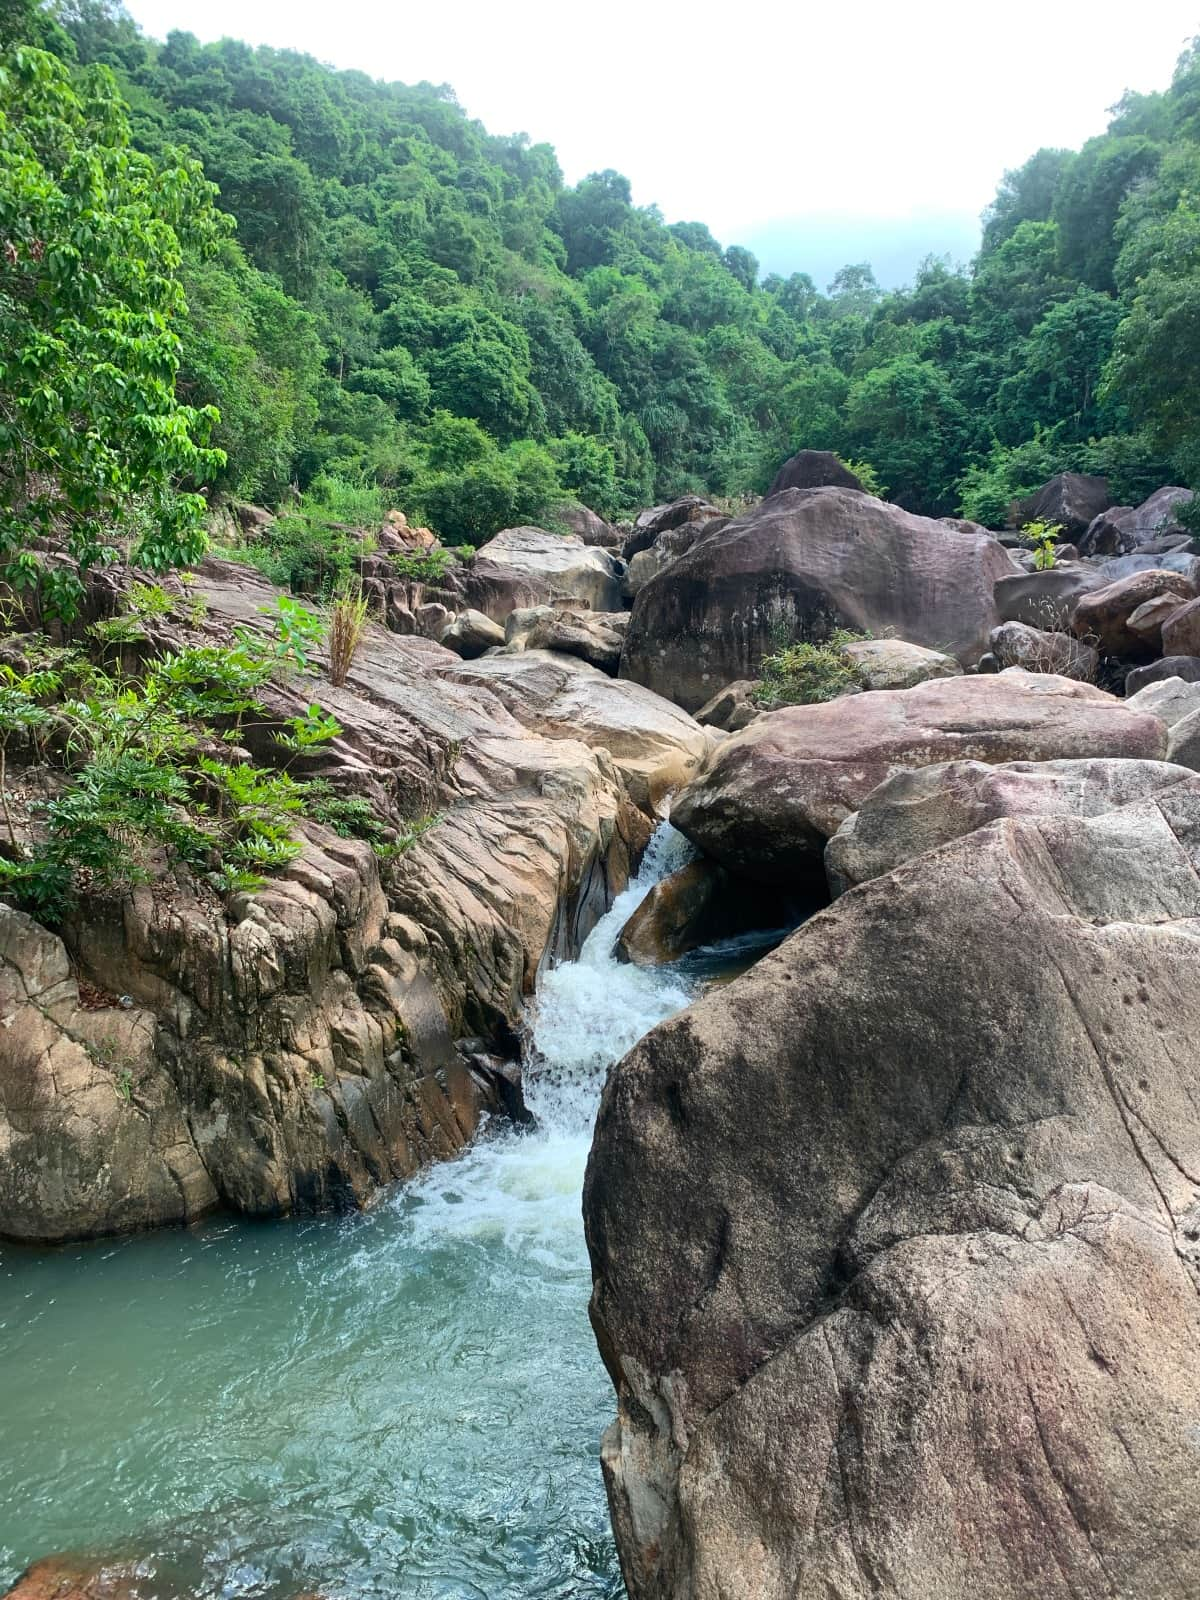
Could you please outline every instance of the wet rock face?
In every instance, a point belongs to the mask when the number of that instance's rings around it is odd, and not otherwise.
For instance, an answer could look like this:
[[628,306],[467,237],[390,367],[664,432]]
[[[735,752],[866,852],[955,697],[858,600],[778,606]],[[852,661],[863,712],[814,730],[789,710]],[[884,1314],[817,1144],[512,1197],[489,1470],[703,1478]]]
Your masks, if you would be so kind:
[[[510,1043],[542,962],[574,951],[621,886],[649,831],[605,745],[616,729],[593,727],[591,746],[568,724],[535,733],[484,686],[453,681],[459,658],[433,642],[369,628],[343,690],[314,677],[285,677],[261,691],[264,715],[243,727],[243,741],[256,760],[273,760],[274,730],[317,698],[343,731],[304,763],[303,776],[325,778],[338,793],[365,796],[392,826],[437,818],[389,867],[385,889],[372,848],[306,822],[303,855],[259,891],[222,900],[178,871],[113,901],[91,900],[55,935],[14,911],[0,911],[0,1233],[36,1241],[76,1238],[189,1220],[218,1203],[258,1215],[360,1202],[373,1187],[461,1149],[485,1110],[506,1104],[512,1092],[455,1043],[466,1037]],[[258,609],[273,593],[252,571],[209,568],[200,577],[209,637],[219,641],[234,623],[264,626]],[[705,734],[669,704],[667,712],[703,752]]]
[[759,663],[782,633],[799,638],[822,637],[836,624],[876,635],[892,632],[913,643],[951,654],[963,664],[976,662],[997,619],[992,592],[997,579],[1013,570],[1009,555],[991,538],[966,533],[942,521],[918,517],[867,495],[844,488],[785,489],[711,536],[705,536],[640,588],[635,598],[620,673],[694,711],[732,680],[757,677]]
[[764,930],[790,928],[804,915],[819,909],[818,904],[797,905],[767,889],[731,876],[711,861],[699,857],[655,884],[622,928],[616,944],[616,958],[642,966],[655,966],[676,961],[702,946]]
[[925,682],[910,690],[852,695],[830,703],[785,708],[762,717],[721,745],[695,781],[673,802],[672,821],[701,849],[730,870],[764,883],[820,881],[824,843],[879,784],[900,770],[954,760],[1000,762],[1106,756],[1158,760],[1166,754],[1166,729],[1157,716],[1131,708],[1098,688],[1059,677],[1011,669],[995,676],[970,676]]
[[1195,1237],[1200,1216],[1195,996],[1200,990],[1200,802],[1186,782],[1103,817],[1009,818],[968,834],[848,893],[741,978],[650,1033],[610,1075],[598,1117],[584,1200],[597,1337],[617,1390],[617,1419],[604,1438],[603,1462],[626,1581],[633,1600],[820,1600],[888,1594],[951,1600],[1108,1600],[1113,1594],[1191,1600],[1200,1556],[1191,1489],[1200,1460],[1200,1306]]

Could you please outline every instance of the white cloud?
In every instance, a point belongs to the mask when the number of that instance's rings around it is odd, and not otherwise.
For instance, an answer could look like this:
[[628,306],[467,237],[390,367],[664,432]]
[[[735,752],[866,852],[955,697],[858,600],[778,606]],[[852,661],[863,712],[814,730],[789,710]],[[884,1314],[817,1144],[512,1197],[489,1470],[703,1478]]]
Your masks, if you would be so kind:
[[1199,25],[1194,5],[1177,0],[1143,0],[1133,20],[1127,7],[1059,0],[1011,0],[1002,8],[950,0],[874,1],[822,9],[778,0],[742,7],[666,0],[610,0],[603,6],[570,5],[558,0],[459,0],[454,5],[385,7],[372,0],[300,7],[280,0],[128,0],[133,15],[155,37],[181,27],[207,40],[224,35],[306,51],[337,66],[358,68],[380,78],[451,83],[464,107],[495,133],[522,131],[555,145],[569,181],[604,166],[627,174],[639,203],[657,202],[669,220],[699,218],[726,242],[767,231],[777,219],[811,216],[895,220],[920,215],[978,215],[1002,174],[1042,145],[1076,145],[1105,126],[1107,109],[1127,89],[1165,88],[1180,49]]

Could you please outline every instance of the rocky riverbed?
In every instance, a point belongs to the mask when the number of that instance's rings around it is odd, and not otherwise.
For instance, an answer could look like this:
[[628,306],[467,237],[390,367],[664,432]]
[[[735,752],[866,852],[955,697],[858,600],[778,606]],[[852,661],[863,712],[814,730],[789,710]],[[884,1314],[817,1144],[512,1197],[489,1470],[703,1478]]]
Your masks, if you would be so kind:
[[[324,1339],[371,1436],[383,1476],[346,1455],[312,1482],[346,1503],[327,1524],[284,1472],[279,1523],[304,1559],[255,1568],[271,1495],[252,1441],[247,1515],[233,1517],[249,1563],[197,1556],[176,1589],[291,1596],[339,1582],[376,1589],[392,1556],[422,1594],[443,1578],[494,1593],[617,1593],[616,1566],[586,1495],[541,1530],[485,1500],[511,1548],[492,1582],[483,1550],[439,1578],[436,1557],[503,1429],[505,1484],[554,1483],[558,1447],[583,1471],[606,1404],[576,1340],[585,1287],[573,1191],[603,1077],[584,1197],[594,1335],[617,1398],[601,1451],[617,1555],[631,1600],[905,1597],[1191,1600],[1200,1576],[1188,1487],[1200,1460],[1200,1068],[1190,1010],[1200,968],[1200,559],[1174,519],[1186,490],[1115,508],[1102,481],[1063,475],[1014,512],[1058,528],[1050,555],[1012,531],[917,516],[866,493],[839,462],[802,451],[761,502],[734,515],[692,494],[617,530],[582,516],[576,535],[505,529],[468,564],[417,584],[365,543],[360,576],[377,614],[340,689],[314,664],[268,683],[234,758],[279,764],[279,730],[314,707],[339,730],[304,759],[304,775],[365,799],[402,845],[387,851],[305,818],[300,855],[262,885],[222,895],[171,861],[124,895],[86,898],[56,927],[0,907],[0,1235],[27,1245],[121,1235],[210,1216],[285,1217],[387,1204],[356,1219],[301,1223],[419,1291],[432,1259],[414,1241],[436,1212],[444,1296],[413,1321],[406,1291],[380,1302],[437,1355],[408,1385],[353,1357],[330,1323],[305,1333],[302,1371]],[[553,1332],[558,1307],[575,1333],[540,1352],[516,1413],[495,1409],[424,1525],[396,1533],[410,1479],[477,1426],[453,1352],[503,1390],[531,1328]],[[197,568],[190,614],[147,625],[147,653],[260,628],[278,596],[248,566],[221,560]],[[309,1270],[277,1235],[264,1268],[242,1222],[197,1235],[197,1261],[230,1273],[232,1318],[266,1271],[282,1306]],[[45,1490],[36,1541],[8,1536],[11,1565],[73,1543],[71,1494]],[[824,651],[820,696],[763,677],[789,642]],[[251,1412],[216,1403],[210,1351],[198,1353],[197,1436],[216,1417],[249,1440]],[[376,1290],[330,1253],[315,1295],[371,1300]],[[29,1594],[99,1593],[87,1566],[35,1574]],[[398,1443],[386,1396],[403,1393],[410,1423],[436,1388],[429,1433]],[[227,1511],[188,1480],[171,1492],[202,1508],[198,1551]],[[95,614],[118,614],[133,576],[114,571],[94,586]],[[668,814],[682,855],[638,863]],[[15,1255],[12,1281],[59,1271],[62,1258]],[[463,1301],[497,1310],[508,1320],[453,1329]],[[299,1418],[313,1392],[264,1384]],[[73,1445],[67,1487],[97,1475]],[[83,1275],[62,1301],[84,1323]],[[699,970],[740,974],[705,989]],[[356,1568],[348,1528],[371,1556]]]

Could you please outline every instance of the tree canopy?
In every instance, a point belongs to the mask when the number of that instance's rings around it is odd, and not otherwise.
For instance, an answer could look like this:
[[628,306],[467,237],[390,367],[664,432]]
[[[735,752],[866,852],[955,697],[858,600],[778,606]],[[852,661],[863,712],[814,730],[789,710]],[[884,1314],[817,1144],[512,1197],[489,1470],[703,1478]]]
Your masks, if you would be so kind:
[[[566,187],[551,147],[493,135],[463,113],[446,85],[381,83],[292,52],[174,34],[155,44],[106,0],[68,0],[49,10],[5,0],[24,46],[4,71],[3,317],[39,342],[4,371],[5,482],[33,506],[33,460],[13,429],[46,406],[58,417],[57,488],[82,523],[133,484],[166,533],[163,553],[196,509],[186,498],[171,532],[168,488],[194,490],[206,475],[218,490],[270,500],[325,475],[374,486],[451,539],[475,540],[573,494],[607,514],[694,489],[733,495],[762,490],[785,455],[808,446],[866,461],[894,498],[919,512],[989,515],[1054,469],[1108,470],[1122,495],[1166,470],[1190,482],[1200,477],[1200,214],[1200,58],[1191,47],[1162,95],[1125,97],[1106,132],[1079,151],[1041,150],[1002,181],[971,266],[929,258],[906,289],[885,293],[866,262],[847,263],[822,293],[805,272],[762,278],[755,256],[694,220],[667,225],[655,208],[634,206],[628,179],[609,169]],[[71,257],[89,173],[102,174],[113,198],[102,227],[87,221],[90,274]],[[161,456],[136,456],[152,433]]]

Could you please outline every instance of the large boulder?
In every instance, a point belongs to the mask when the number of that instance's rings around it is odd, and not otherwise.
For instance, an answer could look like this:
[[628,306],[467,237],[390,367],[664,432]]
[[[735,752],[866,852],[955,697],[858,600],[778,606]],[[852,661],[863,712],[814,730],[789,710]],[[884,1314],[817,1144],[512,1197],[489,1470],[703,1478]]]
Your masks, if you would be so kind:
[[1158,717],[1170,731],[1181,720],[1200,708],[1200,682],[1179,677],[1155,680],[1125,699],[1128,708],[1147,712]]
[[787,460],[779,470],[766,493],[768,498],[787,489],[809,489],[828,486],[861,491],[863,487],[862,481],[831,452],[814,450],[801,450]]
[[798,913],[781,898],[735,879],[713,862],[699,857],[656,883],[621,929],[615,949],[618,959],[643,966],[654,966],[674,962],[698,947],[751,932],[794,925]]
[[1125,554],[1136,550],[1151,542],[1187,532],[1177,520],[1178,510],[1192,499],[1192,493],[1185,488],[1168,486],[1156,491],[1138,507],[1111,507],[1096,516],[1080,540],[1080,554],[1088,556]]
[[607,550],[588,545],[575,535],[561,535],[526,526],[505,529],[478,550],[468,572],[472,593],[491,581],[500,592],[508,574],[516,574],[529,592],[501,613],[475,600],[471,602],[499,621],[518,605],[538,604],[557,599],[572,601],[586,609],[609,612],[621,609],[621,562]]
[[724,732],[736,732],[747,726],[762,714],[762,709],[753,698],[753,691],[758,687],[757,680],[737,680],[720,691],[695,713],[695,720],[702,726],[712,727]]
[[842,653],[850,663],[861,686],[869,690],[906,689],[933,678],[960,676],[964,670],[953,657],[900,639],[885,638],[857,641],[846,645]]
[[671,821],[707,854],[731,870],[765,883],[809,883],[820,874],[824,843],[878,784],[902,769],[959,759],[990,763],[1106,756],[1159,760],[1166,752],[1166,729],[1157,717],[1133,709],[1096,687],[1055,676],[1010,669],[1000,674],[928,681],[906,691],[859,694],[822,704],[782,708],[721,743],[699,777],[673,802]]
[[481,612],[472,609],[468,609],[454,618],[441,632],[441,643],[464,659],[473,659],[483,654],[489,649],[503,645],[505,641],[505,630]]
[[1195,788],[1183,784],[1098,819],[1064,816],[998,821],[846,894],[743,976],[652,1031],[609,1075],[597,1120],[584,1197],[597,1340],[617,1392],[617,1416],[601,1447],[613,1522],[630,1600],[858,1600],[886,1596],[956,1600],[1193,1600],[1200,1560],[1193,1487],[1200,1468],[1199,1119],[1195,1089],[1200,1063],[1200,809]]
[[654,689],[689,709],[697,709],[728,681],[756,676],[761,659],[781,636],[820,637],[835,625],[873,634],[893,632],[908,641],[951,654],[965,665],[977,660],[996,621],[992,593],[996,579],[1012,570],[1009,555],[991,539],[959,532],[943,522],[916,516],[865,494],[841,488],[785,489],[691,548],[641,588],[635,600],[621,666],[621,675]]
[[[826,847],[825,864],[830,886],[835,894],[890,871],[907,860],[1004,817],[1056,815],[1092,817],[1102,815],[1182,782],[1197,783],[1192,771],[1169,762],[1101,758],[989,765],[975,761],[959,761],[898,772],[871,792],[858,811],[846,819]],[[1168,721],[1162,704],[1147,702],[1143,708]],[[1200,688],[1190,708],[1200,703]]]
[[1066,631],[1075,607],[1082,596],[1105,585],[1103,577],[1091,569],[1073,564],[1040,571],[1006,573],[995,583],[994,598],[1000,623],[1015,622],[1044,631],[1059,632]]
[[[1135,658],[1154,652],[1154,641],[1129,625],[1130,619],[1148,602],[1164,595],[1178,596],[1181,601],[1195,596],[1195,586],[1187,576],[1170,570],[1150,568],[1118,579],[1080,597],[1071,615],[1070,630],[1104,655]],[[1168,653],[1184,654],[1193,652],[1168,647]]]
[[1040,521],[1059,525],[1069,538],[1084,535],[1095,518],[1113,503],[1106,478],[1073,473],[1063,473],[1051,478],[1038,492],[1014,504],[1015,523],[1019,526],[1031,521]]
[[644,510],[635,520],[632,531],[625,540],[623,554],[627,562],[639,553],[650,548],[663,534],[691,524],[703,524],[723,516],[718,507],[699,495],[685,495],[669,503]]
[[1167,656],[1157,661],[1133,669],[1125,677],[1125,692],[1127,697],[1131,697],[1153,682],[1178,677],[1187,682],[1200,682],[1200,656]]
[[569,532],[582,540],[583,544],[619,552],[622,542],[622,536],[618,529],[606,521],[595,512],[579,502],[567,501],[554,508],[554,520],[566,527]]
[[579,740],[610,755],[636,805],[656,814],[667,796],[690,781],[707,753],[711,739],[687,712],[638,685],[614,679],[576,658],[529,648],[520,654],[491,656],[450,667],[447,674],[458,684],[484,690],[500,701],[518,722],[544,739]]
[[1161,627],[1161,642],[1164,655],[1171,656],[1200,656],[1200,599],[1192,599],[1173,610],[1163,621]]
[[1169,570],[1181,574],[1190,581],[1194,592],[1200,592],[1200,558],[1183,548],[1163,553],[1151,553],[1145,550],[1107,560],[1094,569],[1102,583],[1109,583],[1141,572]]
[[555,651],[576,657],[612,676],[616,675],[628,619],[628,613],[599,613],[566,609],[551,609],[548,614],[538,615],[523,638],[526,649]]
[[1047,672],[1082,681],[1094,681],[1099,667],[1099,655],[1095,649],[1065,632],[1046,631],[1011,620],[994,629],[990,637],[990,652],[995,658],[998,668],[1019,667],[1031,672]]
[[1172,678],[1154,682],[1137,693],[1127,703],[1157,716],[1168,729],[1167,760],[1194,771],[1200,771],[1200,683]]
[[650,545],[634,554],[630,560],[623,581],[623,594],[630,604],[647,582],[702,540],[719,532],[728,524],[730,518],[723,516],[715,516],[707,519],[693,520],[661,532]]
[[1148,647],[1156,653],[1162,648],[1162,631],[1164,624],[1176,614],[1184,604],[1180,596],[1170,593],[1161,593],[1145,601],[1129,614],[1126,625],[1129,630],[1145,640]]

